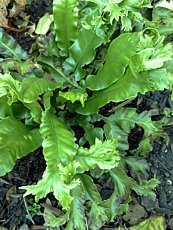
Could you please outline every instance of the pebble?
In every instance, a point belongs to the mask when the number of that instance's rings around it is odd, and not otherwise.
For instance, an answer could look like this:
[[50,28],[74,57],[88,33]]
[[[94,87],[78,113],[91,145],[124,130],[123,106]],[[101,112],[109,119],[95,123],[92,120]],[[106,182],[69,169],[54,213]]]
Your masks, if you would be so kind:
[[163,175],[165,175],[165,177],[169,177],[171,175],[167,172]]
[[167,180],[167,183],[171,185],[172,185],[172,181],[171,180]]

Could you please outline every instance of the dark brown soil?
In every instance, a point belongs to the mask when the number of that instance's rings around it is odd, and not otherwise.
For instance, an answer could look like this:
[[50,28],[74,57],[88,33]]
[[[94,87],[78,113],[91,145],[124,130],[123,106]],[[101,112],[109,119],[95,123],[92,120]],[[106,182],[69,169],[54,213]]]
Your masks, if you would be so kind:
[[[38,20],[47,12],[51,13],[52,11],[52,0],[32,0],[32,4],[26,6],[26,10],[25,11],[27,15],[30,15],[30,26],[34,24],[34,23],[37,24]],[[21,32],[12,32],[10,33],[17,41],[22,47],[24,50],[28,51],[30,50],[32,45],[35,41],[36,38],[32,37],[28,34],[28,29],[25,30]]]
[[[26,227],[20,229],[27,229],[27,225],[31,230],[33,225],[37,225],[37,229],[43,229],[44,220],[42,216],[37,215],[33,218],[33,222],[26,218],[28,214],[26,210],[25,201],[23,198],[23,190],[18,188],[25,185],[35,184],[41,177],[46,167],[41,148],[36,151],[17,161],[16,165],[13,170],[4,177],[0,179],[0,230],[2,226],[8,229],[18,229],[22,226]],[[154,144],[154,148],[147,158],[151,170],[148,173],[148,177],[156,176],[160,181],[160,185],[156,188],[157,199],[154,201],[146,197],[140,198],[136,197],[137,203],[132,203],[131,208],[134,212],[134,207],[137,207],[142,213],[139,220],[148,217],[152,214],[162,215],[166,218],[168,229],[173,229],[173,141],[168,144],[167,145],[163,139],[157,139]],[[134,100],[130,102],[129,106],[137,108],[138,113],[146,110],[150,110],[154,112],[153,120],[159,120],[162,116],[163,111],[165,107],[172,107],[168,91],[162,91],[164,92],[148,93],[144,96],[140,95]],[[51,12],[52,6],[52,0],[43,0],[41,1],[33,0],[31,5],[27,7],[26,11],[28,15],[31,15],[31,23],[37,23],[38,19],[47,12]],[[25,50],[29,51],[35,39],[25,34],[26,31],[18,33],[12,33],[12,34]],[[136,127],[131,132],[129,138],[130,148],[133,149],[140,142],[143,133],[138,131],[138,127]],[[100,110],[100,113],[107,117],[115,105],[115,103],[109,103]],[[102,229],[107,230],[116,227],[118,222],[126,223],[128,227],[128,222],[124,220],[128,217],[127,216],[119,219],[117,223],[113,223],[109,226],[103,227]],[[101,190],[101,196],[105,199],[110,196],[112,189],[108,189],[103,186]],[[83,134],[83,130],[77,126],[73,127],[77,138],[80,138]],[[167,128],[167,132],[171,139],[173,140],[173,127]],[[50,194],[49,198],[56,207],[57,203],[53,196]],[[31,196],[25,198],[27,203],[34,198]],[[41,204],[40,206],[40,211],[43,211]],[[127,220],[132,224],[133,220]],[[45,201],[41,201],[40,204],[44,202]],[[96,125],[99,126],[100,122]]]

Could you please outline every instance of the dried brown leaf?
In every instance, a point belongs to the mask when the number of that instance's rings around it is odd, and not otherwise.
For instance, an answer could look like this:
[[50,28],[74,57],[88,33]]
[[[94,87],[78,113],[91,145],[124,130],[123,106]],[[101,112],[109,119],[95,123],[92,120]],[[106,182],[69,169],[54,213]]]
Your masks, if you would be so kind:
[[0,0],[0,11],[2,14],[3,15],[6,17],[7,15],[7,7],[10,2],[10,0]]
[[8,21],[4,15],[3,16],[2,12],[0,12],[0,27],[4,27],[7,28],[8,26]]
[[14,2],[12,9],[10,9],[10,17],[14,17],[18,16],[21,12],[25,10],[26,0],[15,0],[15,4]]
[[9,188],[6,194],[6,199],[9,203],[11,199],[11,195],[14,193],[16,193],[16,186],[13,186]]
[[8,13],[7,11],[7,7],[10,2],[10,0],[0,0],[0,27],[3,27],[8,28],[8,19],[6,18]]
[[21,6],[25,6],[26,4],[26,0],[15,0],[15,2]]

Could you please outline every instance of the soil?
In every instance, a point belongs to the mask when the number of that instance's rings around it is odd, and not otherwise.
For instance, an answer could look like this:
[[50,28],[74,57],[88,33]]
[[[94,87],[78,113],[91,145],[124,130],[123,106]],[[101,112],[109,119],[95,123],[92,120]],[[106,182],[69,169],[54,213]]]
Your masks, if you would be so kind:
[[[42,153],[42,149],[38,149],[38,150],[19,160],[17,162],[13,170],[4,177],[0,179],[0,229],[45,229],[44,224],[44,218],[40,215],[35,215],[30,221],[28,218],[28,214],[26,204],[32,204],[35,199],[31,196],[23,198],[24,191],[18,188],[25,185],[35,184],[41,178],[46,166]],[[148,174],[148,178],[155,176],[159,179],[160,183],[156,190],[157,199],[153,200],[147,197],[137,198],[130,204],[130,214],[125,215],[116,222],[102,228],[103,230],[116,229],[118,223],[122,223],[126,226],[132,225],[138,223],[141,219],[146,218],[154,214],[164,216],[166,219],[167,229],[173,229],[173,148],[173,126],[166,129],[171,141],[167,144],[163,139],[157,139],[154,143],[153,151],[148,155],[147,160],[150,167]],[[138,113],[149,109],[153,114],[153,120],[157,120],[161,118],[165,107],[172,107],[170,100],[170,94],[167,90],[162,92],[148,93],[144,96],[140,95],[134,100],[130,101],[129,106],[137,108]],[[31,5],[26,8],[26,13],[31,16],[30,21],[33,23],[37,23],[38,19],[47,12],[51,12],[52,6],[52,0],[33,0]],[[22,46],[25,50],[29,51],[35,39],[27,35],[24,30],[22,33],[11,33]],[[133,129],[129,138],[130,148],[133,149],[138,144],[142,137],[142,133],[136,132],[137,128]],[[100,113],[107,116],[114,107],[116,103],[110,103],[101,109]],[[101,188],[101,196],[105,199],[110,196],[112,190],[106,188],[100,184]],[[79,138],[83,135],[83,131],[77,126],[73,126],[77,138]],[[41,200],[36,210],[36,213],[42,212],[45,200]],[[51,193],[48,197],[53,207],[58,204]],[[32,210],[30,214],[35,211]]]
[[[42,0],[36,1],[38,0],[32,0],[32,1],[31,5],[27,5],[25,11],[27,15],[30,15],[30,25],[28,26],[32,26],[33,24],[37,25],[38,20],[47,12],[52,13],[52,0]],[[22,47],[24,50],[29,51],[36,38],[35,37],[31,37],[29,33],[28,34],[28,29],[25,30],[21,32],[12,32],[10,33],[17,41]]]

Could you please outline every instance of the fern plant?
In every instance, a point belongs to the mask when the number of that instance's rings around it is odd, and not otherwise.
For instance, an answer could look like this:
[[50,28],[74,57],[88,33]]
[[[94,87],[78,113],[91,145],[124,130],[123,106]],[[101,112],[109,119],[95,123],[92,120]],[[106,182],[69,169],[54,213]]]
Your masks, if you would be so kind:
[[[3,57],[1,61],[0,88],[0,177],[11,171],[17,160],[42,146],[44,156],[47,166],[41,180],[35,185],[28,185],[21,188],[26,190],[25,195],[34,194],[37,201],[52,192],[62,208],[62,213],[58,217],[48,213],[49,225],[55,228],[67,223],[66,229],[88,229],[98,229],[106,223],[113,221],[115,217],[127,211],[132,190],[140,195],[156,197],[153,191],[159,182],[155,177],[147,181],[144,176],[148,167],[143,157],[152,149],[152,143],[156,137],[163,135],[161,127],[152,121],[149,111],[138,114],[134,108],[118,108],[108,116],[101,115],[98,109],[110,102],[121,102],[136,97],[139,93],[143,94],[150,91],[172,89],[172,75],[170,71],[172,60],[172,44],[164,44],[164,36],[161,36],[155,28],[145,28],[142,11],[144,7],[151,7],[151,1],[107,1],[97,0],[77,1],[53,0],[53,20],[46,35],[39,35],[29,55],[21,49],[14,39],[0,30],[0,53]],[[137,150],[129,151],[128,136],[131,130],[136,124],[144,130],[143,138]],[[107,183],[113,185],[114,189],[112,195],[104,201],[94,181],[101,180],[106,177],[110,178]],[[84,130],[84,135],[78,140],[72,127],[77,124]],[[134,173],[134,178],[127,173],[127,165]],[[105,124],[99,128],[95,126],[95,122],[101,122]],[[43,33],[37,27],[37,33]]]

